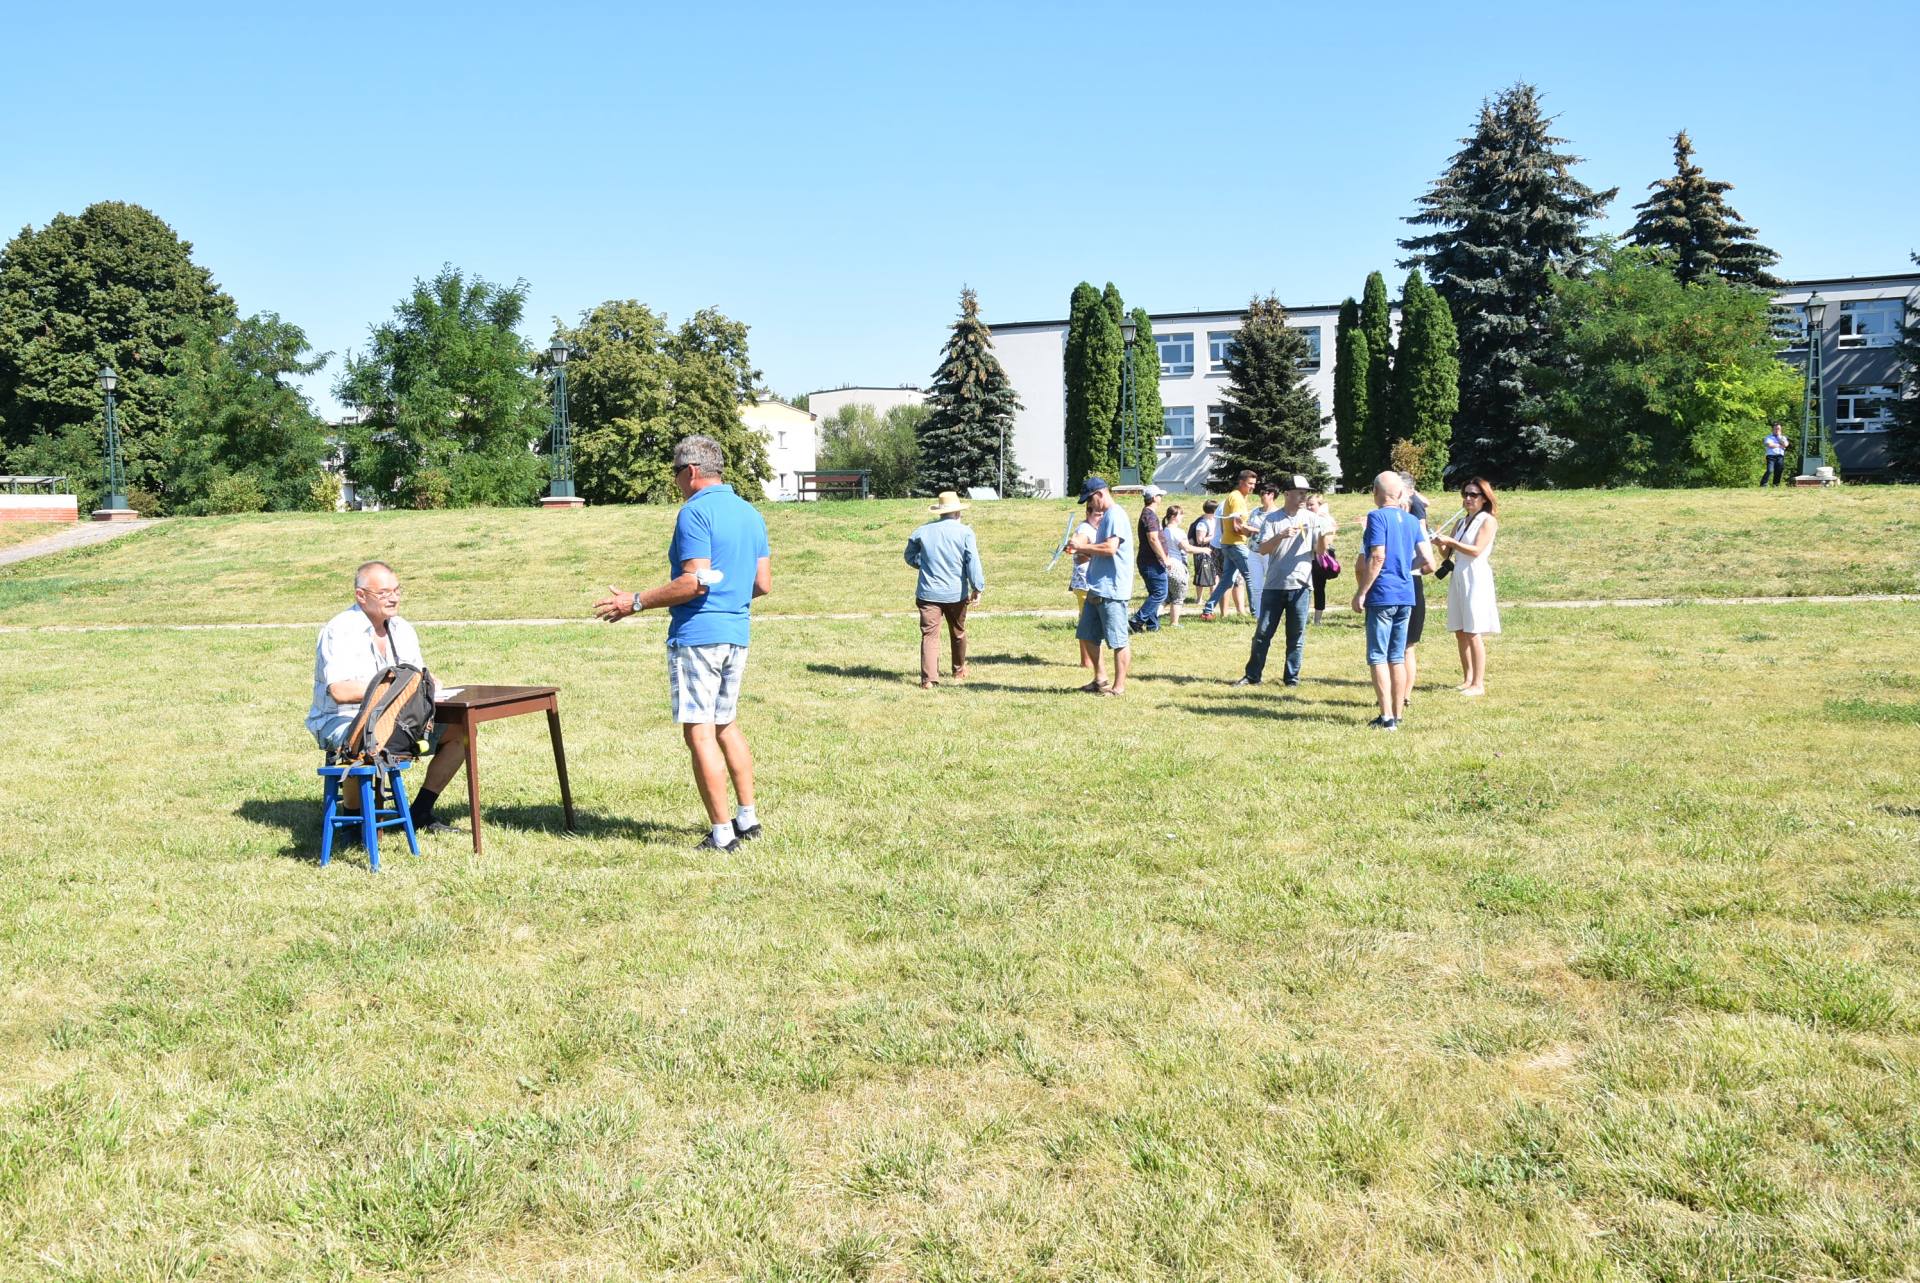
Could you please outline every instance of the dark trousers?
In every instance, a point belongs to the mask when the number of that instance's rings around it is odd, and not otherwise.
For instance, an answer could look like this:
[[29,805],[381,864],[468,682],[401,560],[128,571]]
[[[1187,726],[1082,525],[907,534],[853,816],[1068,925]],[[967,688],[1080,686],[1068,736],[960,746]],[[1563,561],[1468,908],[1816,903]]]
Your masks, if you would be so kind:
[[1312,581],[1312,610],[1317,613],[1324,613],[1326,606],[1326,587],[1329,577],[1316,562],[1311,571]]
[[1768,456],[1765,461],[1765,468],[1760,485],[1764,487],[1770,484],[1777,486],[1781,485],[1785,461],[1783,456]]
[[1284,618],[1287,651],[1284,672],[1285,681],[1289,684],[1297,683],[1300,677],[1311,590],[1307,585],[1296,588],[1270,589],[1263,592],[1245,675],[1249,681],[1261,681],[1271,643]]
[[1140,575],[1147,589],[1147,599],[1133,615],[1131,622],[1143,631],[1157,631],[1161,605],[1166,601],[1168,589],[1168,577],[1165,568],[1144,565],[1140,565]]
[[939,678],[940,628],[943,618],[950,632],[953,674],[957,676],[965,673],[967,652],[966,616],[969,603],[964,600],[954,603],[939,603],[917,601],[921,630],[921,682],[937,682]]

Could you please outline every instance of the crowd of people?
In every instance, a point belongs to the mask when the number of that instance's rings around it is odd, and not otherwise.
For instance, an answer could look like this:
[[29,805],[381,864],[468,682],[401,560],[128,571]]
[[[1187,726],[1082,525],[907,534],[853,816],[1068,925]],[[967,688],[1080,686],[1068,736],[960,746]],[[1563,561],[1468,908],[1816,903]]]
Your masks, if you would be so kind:
[[[1252,618],[1251,649],[1239,675],[1221,679],[1238,688],[1263,685],[1272,642],[1284,635],[1283,686],[1303,684],[1308,630],[1325,618],[1328,584],[1343,572],[1334,544],[1340,530],[1325,497],[1304,475],[1265,480],[1248,470],[1224,499],[1206,499],[1193,520],[1156,485],[1142,488],[1140,516],[1131,519],[1103,477],[1087,477],[1060,553],[1071,553],[1080,663],[1091,677],[1080,689],[1107,698],[1124,696],[1133,667],[1132,637],[1179,627],[1188,596],[1206,593],[1199,619]],[[672,478],[682,498],[667,551],[667,579],[635,593],[610,587],[593,612],[610,623],[649,609],[667,609],[666,670],[670,708],[683,737],[709,827],[699,846],[727,852],[763,834],[755,806],[753,756],[737,719],[750,645],[750,604],[771,590],[771,553],[764,519],[722,479],[725,460],[717,441],[696,435],[677,443]],[[1406,473],[1382,472],[1372,483],[1373,506],[1362,523],[1352,608],[1365,615],[1366,658],[1379,709],[1370,726],[1397,730],[1416,682],[1428,578],[1449,578],[1446,622],[1458,645],[1465,697],[1486,693],[1486,636],[1500,631],[1491,557],[1498,530],[1495,490],[1479,477],[1462,482],[1460,512],[1434,529],[1426,500]],[[426,665],[419,638],[399,613],[400,579],[386,562],[369,561],[354,572],[354,605],[331,619],[318,636],[307,728],[321,748],[340,750],[371,683],[391,664]],[[916,572],[921,688],[940,685],[943,624],[951,657],[943,680],[964,683],[968,673],[967,613],[986,587],[985,565],[974,532],[960,519],[969,505],[954,492],[942,492],[906,543],[904,559]],[[462,765],[464,744],[448,735],[409,806],[418,832],[447,832],[433,811],[439,794]],[[1136,579],[1145,597],[1134,609]]]

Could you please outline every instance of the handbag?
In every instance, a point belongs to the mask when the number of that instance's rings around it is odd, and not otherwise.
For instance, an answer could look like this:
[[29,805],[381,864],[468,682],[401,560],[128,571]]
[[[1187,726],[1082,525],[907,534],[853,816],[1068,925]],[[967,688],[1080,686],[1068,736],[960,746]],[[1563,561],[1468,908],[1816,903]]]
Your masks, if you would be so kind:
[[1315,565],[1327,579],[1338,578],[1343,567],[1330,549],[1317,555]]

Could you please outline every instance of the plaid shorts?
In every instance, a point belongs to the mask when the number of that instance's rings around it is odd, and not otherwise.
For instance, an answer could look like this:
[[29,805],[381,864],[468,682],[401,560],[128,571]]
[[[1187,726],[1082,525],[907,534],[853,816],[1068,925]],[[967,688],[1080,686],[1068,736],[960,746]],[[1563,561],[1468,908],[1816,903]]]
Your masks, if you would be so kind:
[[725,643],[667,647],[670,696],[675,723],[727,725],[736,720],[738,701],[747,661],[748,647]]

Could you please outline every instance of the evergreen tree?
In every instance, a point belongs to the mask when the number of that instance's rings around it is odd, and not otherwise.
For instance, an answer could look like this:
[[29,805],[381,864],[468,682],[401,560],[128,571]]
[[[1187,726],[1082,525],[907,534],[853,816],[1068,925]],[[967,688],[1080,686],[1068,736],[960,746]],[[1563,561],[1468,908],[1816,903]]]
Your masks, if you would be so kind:
[[[1897,350],[1902,366],[1902,396],[1894,401],[1892,407],[1893,420],[1888,439],[1890,472],[1897,479],[1920,482],[1920,298],[1909,297]],[[1912,255],[1915,265],[1920,267],[1920,255]]]
[[964,493],[971,486],[993,486],[1005,493],[1018,485],[1018,470],[1012,453],[1011,438],[1015,413],[1022,408],[1000,362],[993,353],[990,330],[978,314],[977,296],[971,288],[964,288],[960,297],[960,311],[932,381],[927,403],[930,412],[918,428],[918,490],[929,495],[946,489]]
[[1408,441],[1416,450],[1419,462],[1414,470],[1420,486],[1438,488],[1446,477],[1453,418],[1458,406],[1458,337],[1447,302],[1426,284],[1417,268],[1407,276],[1401,300],[1401,330],[1393,379],[1390,445]]
[[[1150,319],[1144,308],[1134,308],[1131,315],[1136,327],[1134,367],[1134,394],[1138,449],[1138,463],[1143,484],[1152,482],[1157,460],[1157,441],[1164,425],[1163,405],[1159,388],[1159,355]],[[1116,413],[1114,436],[1118,460],[1118,443],[1122,438],[1118,413]]]
[[1227,360],[1229,385],[1222,403],[1223,423],[1213,442],[1211,484],[1220,489],[1229,488],[1242,469],[1252,469],[1265,479],[1295,473],[1307,475],[1316,486],[1325,486],[1329,474],[1318,453],[1323,440],[1319,404],[1300,365],[1309,356],[1304,334],[1287,324],[1287,313],[1276,297],[1253,298]]
[[1351,490],[1360,478],[1368,475],[1363,446],[1370,411],[1368,380],[1370,357],[1367,337],[1360,323],[1359,304],[1351,296],[1342,303],[1336,328],[1334,381],[1333,385],[1335,444],[1343,484]]
[[225,335],[234,323],[235,303],[192,258],[192,247],[152,212],[133,204],[101,201],[76,216],[59,213],[41,230],[25,228],[0,250],[0,463],[4,472],[66,475],[85,512],[104,494],[104,404],[96,378],[103,365],[111,365],[120,377],[116,408],[127,483],[141,511],[168,510],[168,453],[176,427],[168,381],[192,335]]
[[1594,250],[1586,225],[1601,214],[1618,189],[1596,192],[1571,176],[1578,158],[1555,149],[1565,140],[1552,136],[1535,88],[1522,82],[1482,107],[1477,127],[1419,203],[1421,210],[1407,221],[1438,230],[1399,242],[1411,254],[1400,265],[1421,267],[1452,310],[1460,345],[1460,402],[1451,443],[1453,466],[1504,483],[1539,481],[1564,444],[1536,424],[1539,373],[1556,362],[1546,323],[1554,279],[1584,270]]
[[1369,478],[1388,467],[1392,440],[1393,380],[1392,361],[1394,348],[1391,309],[1384,275],[1376,270],[1367,276],[1360,305],[1360,325],[1366,338],[1368,357],[1366,393],[1368,416],[1360,441],[1360,475]]
[[1732,283],[1777,288],[1784,283],[1766,270],[1779,261],[1779,254],[1757,241],[1755,229],[1743,223],[1723,197],[1734,184],[1706,179],[1700,167],[1693,162],[1693,146],[1684,129],[1674,137],[1675,176],[1648,184],[1652,195],[1635,207],[1640,214],[1627,239],[1633,244],[1667,252],[1674,275],[1684,284],[1691,284],[1712,273]]
[[1113,471],[1116,452],[1112,429],[1118,403],[1122,345],[1118,327],[1097,289],[1084,281],[1073,290],[1064,356],[1066,461],[1067,471],[1062,493],[1075,492],[1086,475]]

